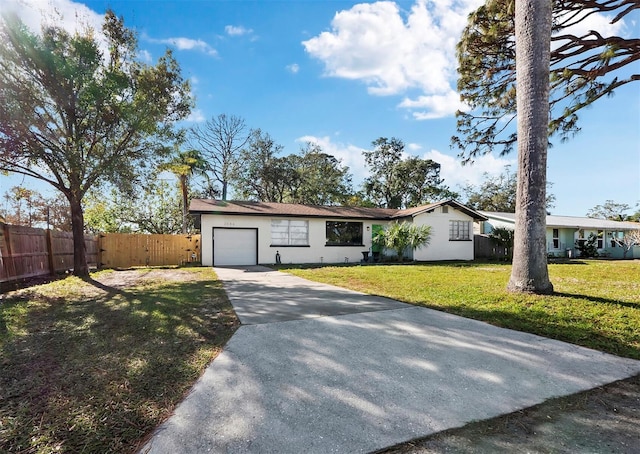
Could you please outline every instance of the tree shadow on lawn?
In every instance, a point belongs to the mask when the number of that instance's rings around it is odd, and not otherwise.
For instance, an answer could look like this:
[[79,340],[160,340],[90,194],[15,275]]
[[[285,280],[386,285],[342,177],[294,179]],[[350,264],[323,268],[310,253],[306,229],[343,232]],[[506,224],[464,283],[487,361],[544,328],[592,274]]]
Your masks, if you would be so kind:
[[85,283],[101,291],[86,289],[87,297],[75,295],[66,299],[30,293],[30,302],[22,298],[6,298],[0,307],[5,330],[0,333],[0,362],[3,372],[0,376],[0,421],[3,427],[0,451],[23,451],[28,450],[81,452],[132,452],[140,440],[166,418],[185,393],[238,327],[238,322],[219,281],[213,279],[146,285],[142,281],[137,289],[122,289],[108,286],[88,278]]
[[624,307],[628,307],[634,309],[640,308],[640,302],[634,302],[624,301],[613,299],[588,295],[578,294],[563,292],[555,292],[551,295],[563,298],[588,300],[589,301],[598,304],[605,304]]
[[435,305],[421,304],[425,307],[485,322],[500,327],[529,333],[594,349],[619,356],[640,360],[640,342],[633,342],[614,334],[606,334],[598,327],[597,320],[587,320],[583,323],[578,324],[568,315],[566,321],[552,314],[546,313],[538,309],[526,309],[523,305],[523,310],[518,312],[496,309],[489,309],[485,310],[463,306],[452,306],[445,308]]

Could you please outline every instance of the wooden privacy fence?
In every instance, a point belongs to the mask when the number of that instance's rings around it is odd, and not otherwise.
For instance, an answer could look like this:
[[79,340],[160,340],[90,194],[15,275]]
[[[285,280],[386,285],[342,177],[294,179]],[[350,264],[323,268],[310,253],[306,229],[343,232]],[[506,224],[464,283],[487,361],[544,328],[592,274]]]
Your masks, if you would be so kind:
[[200,262],[200,235],[137,234],[126,234],[110,233],[100,235],[100,267],[113,268],[125,268],[133,266],[152,266],[177,265]]
[[[0,283],[53,274],[73,270],[73,235],[69,232],[55,231],[0,223]],[[90,236],[85,236],[85,245],[88,264],[95,267],[98,262],[98,237]]]
[[[41,276],[45,276],[73,270],[73,233],[4,224],[0,223],[0,284]],[[200,235],[102,234],[98,236],[85,235],[85,245],[88,263],[90,267],[127,268],[133,266],[149,266],[178,265],[200,262]]]
[[504,259],[508,258],[506,247],[496,245],[488,235],[480,234],[476,234],[474,237],[474,258],[481,258]]

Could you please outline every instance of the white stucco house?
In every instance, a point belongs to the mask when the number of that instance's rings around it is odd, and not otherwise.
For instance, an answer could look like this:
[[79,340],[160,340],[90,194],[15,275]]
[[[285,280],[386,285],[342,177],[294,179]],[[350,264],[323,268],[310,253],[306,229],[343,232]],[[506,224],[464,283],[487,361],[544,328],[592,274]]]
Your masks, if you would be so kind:
[[[596,246],[600,255],[615,258],[623,258],[623,250],[612,238],[622,238],[627,231],[640,229],[640,223],[634,222],[625,222],[582,217],[547,215],[546,220],[547,253],[551,256],[560,257],[577,256],[576,243],[587,240],[592,233],[597,239]],[[515,213],[479,211],[487,219],[476,223],[476,234],[489,234],[493,228],[500,227],[515,229]],[[627,258],[640,258],[640,246],[634,246],[627,254]]]
[[404,210],[359,207],[313,206],[296,204],[195,199],[191,201],[189,213],[200,219],[202,264],[206,266],[234,266],[276,263],[276,254],[283,264],[360,262],[367,254],[371,257],[379,253],[372,245],[372,235],[392,221],[405,221],[431,226],[432,237],[429,246],[415,251],[408,257],[418,261],[457,260],[474,260],[473,237],[473,224],[487,219],[482,215],[453,200],[445,201]]

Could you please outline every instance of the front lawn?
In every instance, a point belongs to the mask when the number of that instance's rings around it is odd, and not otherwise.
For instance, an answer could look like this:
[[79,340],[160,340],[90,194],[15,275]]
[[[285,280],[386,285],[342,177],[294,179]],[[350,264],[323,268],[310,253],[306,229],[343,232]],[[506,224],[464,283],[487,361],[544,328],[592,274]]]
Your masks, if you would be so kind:
[[490,263],[453,263],[435,264],[325,267],[305,269],[282,268],[287,272],[309,279],[357,290],[488,322],[495,325],[536,334],[577,344],[617,355],[640,359],[640,261],[618,261],[578,260],[567,263],[549,264],[549,272],[556,294],[546,296],[510,294],[505,289],[511,270],[511,265]]
[[166,418],[236,329],[238,321],[220,283],[210,268],[187,268],[183,269],[149,269],[98,272],[86,281],[73,277],[7,294],[0,301],[0,452],[41,453],[67,452],[80,453],[133,452],[144,437]]

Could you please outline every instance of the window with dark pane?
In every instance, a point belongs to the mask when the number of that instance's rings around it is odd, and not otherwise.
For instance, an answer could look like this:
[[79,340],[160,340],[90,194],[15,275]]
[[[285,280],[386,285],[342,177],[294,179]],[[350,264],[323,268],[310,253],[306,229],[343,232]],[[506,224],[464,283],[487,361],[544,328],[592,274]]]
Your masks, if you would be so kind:
[[326,245],[331,246],[342,246],[363,245],[363,222],[331,221],[326,221]]

